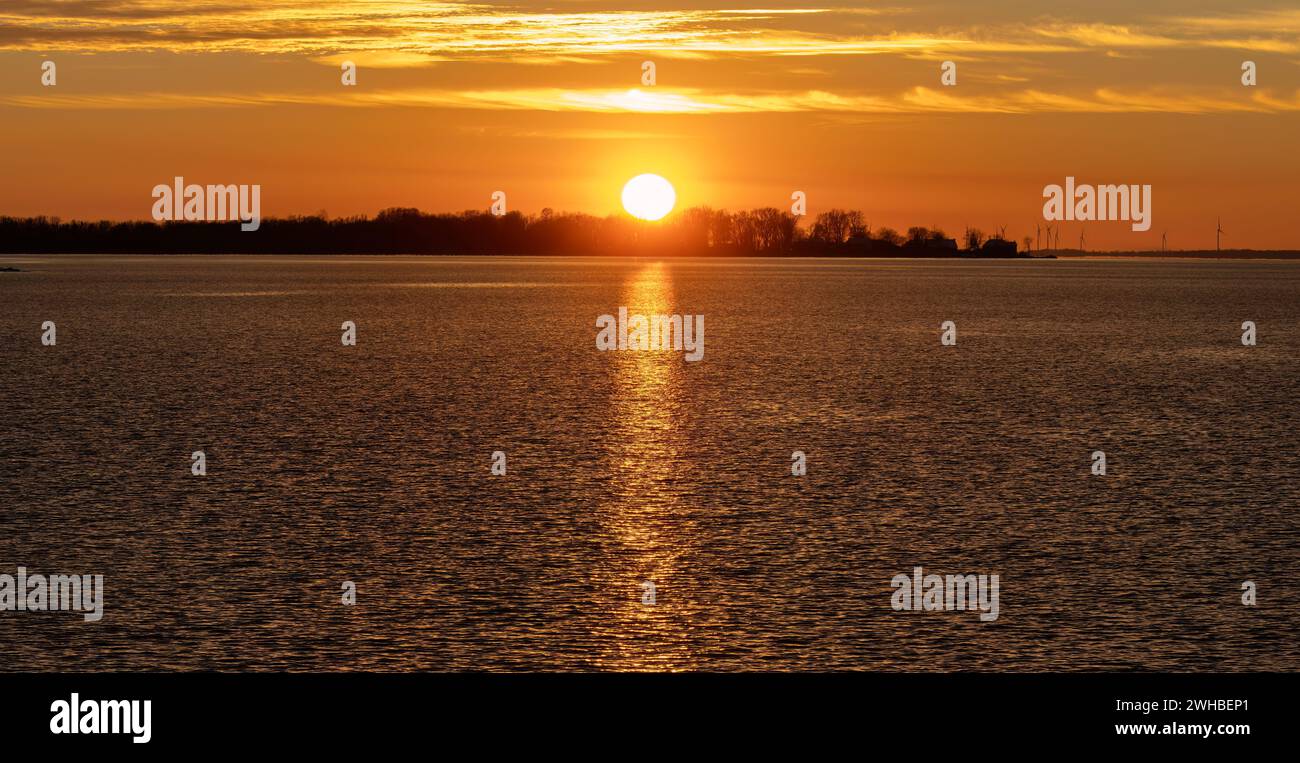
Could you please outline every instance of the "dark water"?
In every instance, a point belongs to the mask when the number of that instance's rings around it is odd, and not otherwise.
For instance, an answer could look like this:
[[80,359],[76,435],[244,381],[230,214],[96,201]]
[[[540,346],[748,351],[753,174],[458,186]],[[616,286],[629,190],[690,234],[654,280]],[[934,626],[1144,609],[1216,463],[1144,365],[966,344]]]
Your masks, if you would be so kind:
[[[635,669],[696,670],[1300,670],[1300,455],[1300,264],[1279,262],[634,261],[627,258],[0,258],[25,272],[0,275],[0,572],[104,574],[105,618],[94,624],[68,612],[0,612],[1,670],[404,670]],[[594,319],[623,305],[636,312],[705,314],[705,359],[687,364],[680,353],[596,352]],[[971,612],[894,612],[889,580],[919,564],[934,573],[1000,575],[1000,617],[986,623]],[[940,346],[939,323],[956,321],[958,346]],[[1259,324],[1259,346],[1241,346],[1242,320]],[[190,475],[190,452],[206,450],[208,476]],[[358,323],[358,346],[340,345],[342,321]],[[1108,475],[1090,475],[1091,451],[1107,452]],[[807,476],[790,475],[791,451],[807,452]],[[57,323],[57,346],[42,347],[40,324]],[[490,474],[492,451],[507,452],[507,475]],[[1258,606],[1242,606],[1241,583],[1257,583]],[[357,583],[357,605],[341,605],[341,584]],[[657,584],[655,605],[641,603],[645,580]]]

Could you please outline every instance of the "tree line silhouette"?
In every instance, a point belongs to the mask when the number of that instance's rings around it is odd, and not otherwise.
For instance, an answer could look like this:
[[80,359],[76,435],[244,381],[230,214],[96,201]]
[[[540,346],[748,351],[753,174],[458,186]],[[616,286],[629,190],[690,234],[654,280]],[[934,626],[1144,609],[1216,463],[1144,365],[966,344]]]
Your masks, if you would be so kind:
[[651,224],[623,215],[600,217],[578,213],[556,213],[547,208],[535,216],[513,212],[499,216],[483,211],[428,214],[413,208],[387,208],[374,217],[360,216],[329,219],[323,215],[263,219],[257,231],[241,231],[238,222],[63,222],[58,217],[0,218],[0,253],[212,253],[604,255],[881,256],[966,257],[1024,257],[1014,242],[967,228],[960,244],[938,229],[912,227],[904,234],[888,227],[872,228],[861,211],[834,209],[818,214],[806,228],[795,215],[773,208],[734,212],[695,206]]

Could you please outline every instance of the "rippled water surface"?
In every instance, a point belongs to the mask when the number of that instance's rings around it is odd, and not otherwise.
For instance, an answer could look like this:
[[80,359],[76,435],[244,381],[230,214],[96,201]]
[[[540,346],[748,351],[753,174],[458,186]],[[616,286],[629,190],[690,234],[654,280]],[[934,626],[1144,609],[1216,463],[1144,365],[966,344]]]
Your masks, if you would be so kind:
[[[68,613],[0,612],[1,670],[1097,670],[1300,670],[1300,455],[1300,265],[1281,262],[696,260],[326,257],[8,257],[21,273],[0,273],[0,572],[104,574],[105,618],[94,624]],[[632,312],[704,314],[705,358],[690,364],[678,353],[597,352],[595,318],[626,305]],[[983,624],[973,612],[894,612],[889,580],[920,565],[928,572],[1000,575],[1000,617]],[[940,346],[939,323],[956,321],[958,346]],[[1259,324],[1259,346],[1241,346],[1242,320]],[[206,451],[208,476],[190,475],[190,452]],[[1089,474],[1091,451],[1107,452],[1108,475]],[[807,477],[790,475],[793,450],[808,454]],[[340,325],[356,321],[358,346],[342,347]],[[1258,606],[1241,605],[1241,583],[1258,584]],[[41,347],[40,325],[56,322],[57,346]],[[340,604],[342,581],[357,583],[357,605]],[[495,450],[507,452],[507,475],[489,473]],[[656,604],[642,605],[643,580],[656,583]]]

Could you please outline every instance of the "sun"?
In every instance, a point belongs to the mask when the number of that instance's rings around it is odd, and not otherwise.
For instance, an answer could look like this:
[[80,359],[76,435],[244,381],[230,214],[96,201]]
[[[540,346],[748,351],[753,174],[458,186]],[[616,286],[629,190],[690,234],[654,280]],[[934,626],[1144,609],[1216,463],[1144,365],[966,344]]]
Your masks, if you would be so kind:
[[676,201],[676,194],[672,185],[664,178],[658,175],[646,173],[631,178],[625,185],[622,191],[622,202],[626,211],[633,216],[644,220],[653,221],[661,219],[671,211]]

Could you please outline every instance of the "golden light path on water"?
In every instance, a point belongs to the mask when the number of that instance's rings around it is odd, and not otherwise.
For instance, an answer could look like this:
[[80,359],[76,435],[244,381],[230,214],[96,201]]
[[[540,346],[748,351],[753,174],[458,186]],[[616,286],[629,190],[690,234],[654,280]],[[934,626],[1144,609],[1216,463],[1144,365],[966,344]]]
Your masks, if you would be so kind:
[[[674,575],[680,559],[696,542],[689,518],[674,487],[674,472],[684,456],[678,418],[682,409],[683,353],[664,350],[612,352],[616,375],[612,405],[616,428],[607,448],[607,457],[617,476],[611,500],[600,507],[600,519],[614,548],[596,574],[610,591],[627,592],[616,597],[599,659],[601,670],[689,670],[693,662],[687,638],[690,604],[674,586]],[[623,287],[622,300],[630,315],[668,315],[677,312],[670,269],[658,261],[637,270]],[[655,583],[655,604],[643,603],[644,581]]]

